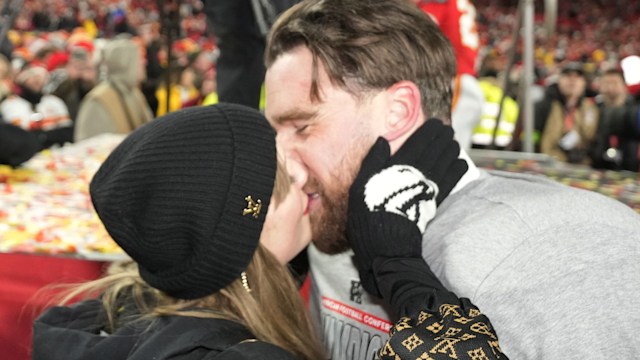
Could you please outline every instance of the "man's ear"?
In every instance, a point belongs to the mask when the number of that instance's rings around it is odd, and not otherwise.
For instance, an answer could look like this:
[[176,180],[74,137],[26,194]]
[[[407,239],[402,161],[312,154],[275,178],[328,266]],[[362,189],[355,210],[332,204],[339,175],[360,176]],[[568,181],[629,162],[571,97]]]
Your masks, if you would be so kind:
[[383,137],[393,146],[394,142],[401,141],[407,138],[420,123],[423,118],[421,106],[421,97],[420,92],[416,84],[410,81],[400,81],[386,89],[388,102],[386,121],[384,133]]

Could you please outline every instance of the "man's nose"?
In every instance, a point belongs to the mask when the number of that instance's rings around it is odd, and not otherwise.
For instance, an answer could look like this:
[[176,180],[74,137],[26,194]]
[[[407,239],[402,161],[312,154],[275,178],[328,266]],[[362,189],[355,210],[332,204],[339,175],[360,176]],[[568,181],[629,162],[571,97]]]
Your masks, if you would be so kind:
[[297,187],[302,188],[306,184],[308,177],[308,172],[306,168],[299,158],[295,156],[289,156],[286,160],[286,167],[287,171],[291,177],[293,182]]
[[293,137],[289,134],[287,130],[278,131],[276,137],[276,142],[279,152],[287,158],[293,158],[299,160],[294,141]]

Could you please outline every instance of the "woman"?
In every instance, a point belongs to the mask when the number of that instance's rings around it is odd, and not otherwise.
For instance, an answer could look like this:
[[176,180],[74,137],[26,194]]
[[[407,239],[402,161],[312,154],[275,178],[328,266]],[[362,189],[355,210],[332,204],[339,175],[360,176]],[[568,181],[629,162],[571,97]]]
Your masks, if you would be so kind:
[[285,264],[310,242],[310,224],[305,212],[307,200],[299,184],[292,183],[276,157],[275,134],[260,113],[241,106],[227,105],[191,108],[166,115],[133,132],[110,155],[92,179],[90,193],[94,207],[111,236],[136,263],[114,266],[106,277],[80,287],[69,298],[81,293],[100,294],[98,299],[87,300],[72,306],[52,308],[35,321],[32,359],[295,359],[321,359],[322,355],[309,324],[302,300]]

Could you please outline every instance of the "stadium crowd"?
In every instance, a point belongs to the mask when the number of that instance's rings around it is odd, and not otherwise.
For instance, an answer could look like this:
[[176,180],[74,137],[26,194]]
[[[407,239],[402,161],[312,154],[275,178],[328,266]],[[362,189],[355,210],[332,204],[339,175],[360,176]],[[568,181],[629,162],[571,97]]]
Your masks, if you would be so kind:
[[[31,152],[54,145],[81,139],[94,133],[78,134],[78,118],[89,101],[85,97],[95,91],[97,85],[110,80],[109,60],[105,55],[114,39],[133,42],[139,51],[141,70],[133,87],[139,88],[145,101],[124,106],[129,124],[103,126],[95,131],[117,130],[125,133],[151,118],[180,108],[217,102],[215,64],[219,53],[214,36],[207,29],[207,20],[201,0],[165,1],[123,0],[25,0],[4,40],[0,65],[0,114],[3,122],[30,133]],[[614,2],[593,0],[559,3],[556,32],[549,34],[545,32],[543,0],[536,2],[535,58],[536,64],[536,150],[566,161],[600,167],[638,171],[637,127],[630,121],[637,111],[636,86],[630,86],[628,76],[620,66],[621,59],[640,54],[640,5],[619,1]],[[518,86],[508,86],[503,99],[502,82],[506,76],[510,85],[517,84],[521,71],[521,56],[516,57],[515,65],[509,74],[505,72],[517,18],[517,1],[474,0],[479,41],[478,56],[475,60],[478,79],[485,98],[482,116],[474,130],[473,147],[519,150],[521,119],[518,109]],[[16,165],[28,158],[29,154],[0,160]],[[10,16],[12,1],[7,1],[3,10],[3,17]],[[175,31],[169,48],[167,43],[170,27]],[[522,54],[522,43],[518,41],[518,55]]]

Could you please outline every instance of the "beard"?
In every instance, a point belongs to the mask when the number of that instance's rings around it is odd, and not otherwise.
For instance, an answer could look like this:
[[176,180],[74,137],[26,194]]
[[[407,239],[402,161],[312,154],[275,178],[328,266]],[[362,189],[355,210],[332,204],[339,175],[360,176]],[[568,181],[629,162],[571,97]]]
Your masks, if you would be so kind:
[[348,204],[348,186],[343,185],[330,194],[323,190],[319,193],[322,200],[322,209],[316,214],[311,215],[312,240],[317,249],[323,253],[332,254],[337,254],[348,250],[350,247],[346,234],[346,228]]
[[331,178],[335,180],[331,189],[323,186],[315,179],[310,179],[308,185],[317,190],[322,202],[322,207],[315,213],[311,214],[312,241],[316,248],[322,252],[331,255],[341,253],[351,248],[346,233],[349,196],[349,189],[359,170],[361,162],[371,145],[360,136],[346,152],[337,170],[333,171]]

